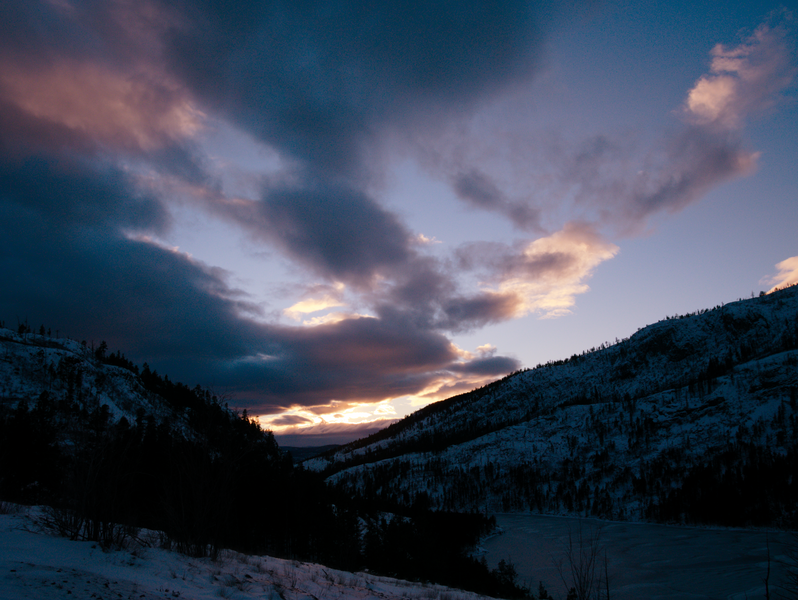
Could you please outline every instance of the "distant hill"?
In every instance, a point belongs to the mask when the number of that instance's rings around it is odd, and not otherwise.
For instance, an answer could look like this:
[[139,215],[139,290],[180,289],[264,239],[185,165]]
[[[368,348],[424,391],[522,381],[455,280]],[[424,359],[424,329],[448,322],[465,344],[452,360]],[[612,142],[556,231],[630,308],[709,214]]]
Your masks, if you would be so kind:
[[341,446],[337,444],[333,444],[329,445],[308,447],[282,446],[281,445],[280,450],[285,453],[290,453],[295,464],[300,463],[307,460],[332,451],[333,451]]
[[669,317],[615,343],[517,373],[479,389],[430,405],[380,432],[304,463],[309,468],[321,471],[340,489],[405,505],[419,504],[445,510],[589,515],[618,519],[719,523],[731,525],[796,525],[798,422],[798,285],[787,289],[682,316]]

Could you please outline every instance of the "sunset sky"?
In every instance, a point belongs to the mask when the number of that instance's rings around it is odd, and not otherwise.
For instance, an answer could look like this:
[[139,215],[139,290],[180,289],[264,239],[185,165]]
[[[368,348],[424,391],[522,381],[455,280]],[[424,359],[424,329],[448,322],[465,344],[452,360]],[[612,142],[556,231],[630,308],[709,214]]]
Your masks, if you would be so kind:
[[706,2],[223,2],[211,0],[33,0],[0,3],[0,319],[11,328],[21,321],[108,346],[181,382],[209,386],[234,406],[259,416],[284,445],[312,445],[354,439],[433,401],[481,386],[514,370],[564,358],[621,337],[665,317],[736,300],[798,279],[798,16],[792,3],[710,1]]

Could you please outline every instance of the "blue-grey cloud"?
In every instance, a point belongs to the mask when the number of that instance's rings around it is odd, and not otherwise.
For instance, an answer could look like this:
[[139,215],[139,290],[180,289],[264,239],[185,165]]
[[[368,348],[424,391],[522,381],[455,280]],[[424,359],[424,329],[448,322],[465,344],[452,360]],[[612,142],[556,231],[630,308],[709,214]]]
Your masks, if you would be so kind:
[[490,356],[492,357],[479,358],[454,366],[451,370],[455,372],[461,373],[483,375],[496,377],[505,375],[519,368],[519,364],[517,360],[508,357],[498,356]]
[[384,209],[362,192],[347,186],[323,185],[307,185],[302,188],[268,189],[259,207],[261,216],[260,229],[294,258],[319,271],[326,276],[340,280],[360,281],[368,280],[384,268],[395,268],[409,260],[411,253],[409,247],[410,235],[396,217]]
[[539,209],[527,203],[510,200],[486,174],[474,168],[464,172],[458,173],[453,180],[453,188],[458,197],[467,203],[479,209],[502,213],[512,221],[518,229],[529,230],[539,229],[541,213]]
[[223,2],[181,2],[174,4],[187,21],[168,33],[166,54],[172,69],[205,101],[269,143],[318,168],[342,173],[358,169],[367,146],[386,124],[424,119],[430,111],[456,111],[531,71],[542,39],[539,26],[543,11],[536,4],[519,0],[488,3],[418,2],[318,2],[302,3],[246,2],[230,5]]

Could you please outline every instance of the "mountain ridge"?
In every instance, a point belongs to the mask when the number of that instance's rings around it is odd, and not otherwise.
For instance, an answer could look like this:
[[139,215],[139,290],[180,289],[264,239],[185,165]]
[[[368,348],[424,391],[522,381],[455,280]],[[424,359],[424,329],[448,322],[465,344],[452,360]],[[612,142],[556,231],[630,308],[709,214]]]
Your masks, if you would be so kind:
[[[678,317],[670,317],[641,329],[627,339],[575,356],[510,375],[485,387],[432,405],[370,437],[304,463],[308,468],[324,472],[341,490],[369,494],[400,504],[427,503],[432,507],[449,510],[529,511],[550,514],[576,514],[613,518],[693,522],[706,519],[708,499],[720,489],[746,490],[754,486],[741,475],[755,468],[775,476],[794,467],[797,436],[795,406],[798,384],[798,286]],[[766,482],[758,498],[739,497],[734,505],[741,512],[717,517],[729,524],[761,524],[795,520],[796,481],[787,475],[781,490]],[[712,472],[713,485],[693,481],[707,470]],[[750,493],[738,490],[733,497]]]

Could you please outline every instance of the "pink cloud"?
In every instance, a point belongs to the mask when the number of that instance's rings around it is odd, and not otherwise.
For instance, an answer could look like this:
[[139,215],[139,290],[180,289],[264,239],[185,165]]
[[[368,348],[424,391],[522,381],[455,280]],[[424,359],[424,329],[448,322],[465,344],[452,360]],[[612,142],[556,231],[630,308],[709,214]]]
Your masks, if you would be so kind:
[[117,149],[150,151],[193,135],[201,128],[204,116],[193,104],[189,96],[181,86],[151,70],[132,72],[114,70],[99,63],[63,60],[45,66],[30,68],[5,60],[0,71],[0,97],[26,114],[42,122],[60,126],[102,145]]
[[620,248],[604,239],[593,226],[581,223],[568,222],[561,230],[529,242],[518,248],[512,248],[498,244],[472,244],[461,249],[459,258],[462,268],[483,270],[488,279],[483,292],[506,299],[504,318],[516,318],[529,313],[537,313],[548,319],[569,313],[577,295],[585,293],[590,289],[586,283],[600,263],[615,257]]
[[772,27],[764,23],[741,44],[731,47],[718,44],[711,51],[712,58],[710,73],[701,77],[689,92],[683,109],[687,121],[702,126],[711,126],[723,129],[736,129],[741,127],[748,116],[771,106],[778,101],[779,94],[791,84],[795,76],[796,70],[791,58],[791,49],[787,40],[787,31],[781,26]]

